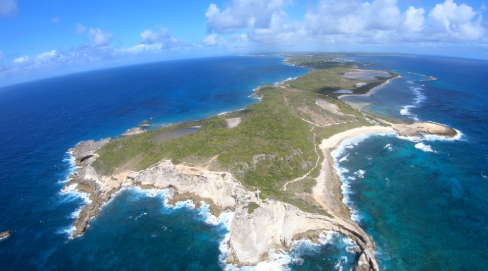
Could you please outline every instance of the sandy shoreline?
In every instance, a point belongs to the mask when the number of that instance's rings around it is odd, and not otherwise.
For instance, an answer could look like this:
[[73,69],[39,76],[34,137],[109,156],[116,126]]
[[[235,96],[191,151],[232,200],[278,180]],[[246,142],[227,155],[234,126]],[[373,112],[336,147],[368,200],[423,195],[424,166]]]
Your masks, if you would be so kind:
[[342,182],[336,172],[334,159],[331,154],[344,140],[358,137],[362,135],[380,133],[397,134],[395,135],[409,137],[416,136],[420,133],[442,136],[448,138],[456,138],[458,132],[451,128],[443,125],[425,122],[421,122],[410,125],[396,124],[390,127],[380,126],[368,126],[351,129],[334,135],[327,139],[323,140],[319,147],[325,155],[319,175],[316,179],[316,184],[313,188],[312,193],[313,197],[319,204],[344,225],[349,225],[349,227],[356,228],[358,233],[364,237],[365,244],[364,253],[370,256],[370,266],[379,270],[374,256],[374,251],[376,247],[371,237],[352,220],[350,210],[343,201],[344,197],[342,189]]
[[330,153],[341,144],[344,140],[357,137],[362,135],[376,133],[390,133],[395,134],[395,130],[391,127],[377,126],[368,126],[366,127],[359,127],[336,134],[329,138],[323,140],[319,147],[322,151],[324,155],[324,159],[322,163],[320,173],[315,186],[312,192],[314,199],[322,205],[328,212],[330,211],[332,215],[339,217],[349,223],[354,223],[351,218],[349,209],[342,201],[344,196],[341,188],[342,182],[336,173],[335,168],[334,161]]
[[364,134],[379,133],[395,133],[394,129],[390,127],[380,126],[368,126],[356,128],[339,133],[334,135],[327,139],[323,140],[320,146],[321,149],[329,149],[336,148],[343,140],[351,138],[357,137]]
[[336,173],[334,165],[334,161],[331,155],[331,151],[338,147],[344,140],[367,134],[380,133],[388,133],[395,134],[396,132],[392,127],[376,126],[369,126],[356,128],[336,134],[329,138],[323,140],[319,147],[322,151],[324,155],[324,159],[322,163],[320,173],[316,180],[316,184],[312,192],[313,198],[337,220],[342,224],[355,229],[357,233],[363,237],[364,243],[364,253],[368,256],[370,263],[370,267],[379,271],[374,255],[375,245],[371,237],[360,227],[352,220],[349,208],[343,202],[344,195],[341,187],[342,182]]

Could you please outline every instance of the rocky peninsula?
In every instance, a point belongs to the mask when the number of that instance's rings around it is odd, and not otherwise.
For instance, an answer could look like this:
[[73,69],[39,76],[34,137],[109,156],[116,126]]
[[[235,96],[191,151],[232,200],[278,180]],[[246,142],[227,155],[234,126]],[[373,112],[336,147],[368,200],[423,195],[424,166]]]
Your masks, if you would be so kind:
[[[81,235],[89,227],[90,219],[98,215],[102,206],[118,193],[121,189],[137,187],[148,189],[166,190],[166,196],[170,204],[179,201],[192,200],[198,208],[204,202],[210,205],[210,211],[215,217],[228,210],[234,212],[229,234],[227,262],[238,266],[254,265],[266,259],[271,249],[290,249],[294,240],[306,238],[316,240],[319,234],[326,230],[339,232],[352,239],[359,248],[357,270],[379,270],[374,254],[375,244],[371,237],[352,220],[348,209],[342,201],[341,182],[335,171],[330,152],[345,139],[369,133],[393,133],[403,136],[420,138],[426,134],[453,138],[457,133],[454,129],[438,124],[425,122],[409,124],[391,123],[390,119],[379,116],[369,116],[352,109],[342,102],[316,92],[284,86],[280,87],[262,86],[255,92],[262,100],[244,110],[195,122],[177,125],[113,140],[109,138],[101,141],[83,141],[69,151],[76,160],[77,171],[71,175],[63,190],[85,193],[90,200],[81,210],[75,224],[73,238]],[[201,126],[197,132],[166,140],[156,140],[157,135],[183,128]],[[317,100],[334,104],[328,107],[318,106]]]
[[[163,160],[148,169],[137,172],[129,171],[124,171],[116,175],[106,176],[98,174],[91,164],[97,157],[96,150],[111,140],[107,139],[99,142],[89,141],[79,143],[77,147],[70,149],[76,160],[76,164],[80,167],[63,189],[71,190],[75,189],[83,193],[87,193],[91,202],[83,207],[75,223],[76,230],[71,237],[76,237],[82,234],[88,228],[90,219],[98,215],[101,206],[124,187],[138,187],[146,189],[167,189],[167,197],[170,202],[190,199],[199,206],[201,201],[211,205],[210,212],[217,217],[222,211],[229,210],[235,211],[230,230],[229,250],[227,262],[239,265],[254,265],[266,258],[269,249],[291,249],[292,241],[303,236],[311,237],[318,236],[323,230],[331,230],[340,232],[354,240],[362,250],[360,265],[374,270],[378,270],[374,255],[374,244],[370,237],[359,227],[351,221],[333,217],[307,213],[292,205],[271,199],[260,200],[253,191],[248,190],[228,172],[216,172],[201,168],[175,165],[168,160]],[[255,202],[260,206],[252,213],[248,212],[249,202]]]

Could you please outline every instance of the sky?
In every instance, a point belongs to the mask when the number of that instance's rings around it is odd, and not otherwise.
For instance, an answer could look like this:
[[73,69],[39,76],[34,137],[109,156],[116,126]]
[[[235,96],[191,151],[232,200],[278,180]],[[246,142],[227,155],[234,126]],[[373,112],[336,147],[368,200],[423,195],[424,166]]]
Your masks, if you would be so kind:
[[79,1],[71,0],[0,0],[0,85],[67,73],[106,67],[184,58],[268,52],[320,51],[327,52],[378,52],[422,54],[484,59],[488,59],[488,22],[484,18],[487,8],[484,2],[479,0],[373,0],[369,1],[355,0],[188,0],[131,1],[127,0]]

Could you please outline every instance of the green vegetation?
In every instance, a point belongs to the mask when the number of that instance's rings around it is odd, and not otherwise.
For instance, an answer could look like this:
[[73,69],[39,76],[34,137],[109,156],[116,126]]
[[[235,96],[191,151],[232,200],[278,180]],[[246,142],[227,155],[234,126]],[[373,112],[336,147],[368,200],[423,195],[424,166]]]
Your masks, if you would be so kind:
[[253,202],[249,202],[248,207],[248,214],[252,214],[254,211],[256,209],[260,207],[257,203]]
[[366,114],[371,117],[371,116],[377,119],[381,120],[394,124],[400,124],[404,123],[404,122],[398,119],[393,118],[383,115],[370,112],[367,112]]
[[[283,55],[284,57],[288,57],[287,62],[289,64],[314,69],[305,75],[300,77],[296,80],[287,82],[290,87],[305,90],[321,93],[333,97],[337,97],[342,94],[335,94],[334,92],[341,89],[346,89],[353,90],[355,94],[364,94],[388,80],[390,78],[385,78],[377,77],[377,80],[368,80],[368,84],[360,87],[356,87],[357,84],[365,80],[361,80],[342,77],[344,74],[358,67],[358,63],[348,62],[345,63],[332,61],[337,58],[347,58],[347,56],[336,54],[309,53],[307,54],[291,54]],[[392,76],[391,78],[399,76],[398,74],[391,72],[387,72]],[[372,63],[367,64],[371,65]]]
[[348,89],[353,88],[356,83],[357,85],[357,80],[349,79],[343,77],[342,75],[350,70],[352,66],[347,67],[326,69],[320,70],[314,70],[300,77],[295,80],[290,82],[290,86],[294,88],[307,90],[326,94],[341,89]]
[[296,79],[297,80],[286,82],[293,88],[312,91],[324,94],[333,97],[337,97],[343,94],[335,94],[334,92],[341,89],[348,89],[354,91],[354,94],[364,94],[373,88],[382,84],[389,78],[379,78],[376,80],[367,80],[368,84],[360,87],[356,87],[357,84],[365,81],[343,77],[343,75],[351,70],[354,66],[354,64],[348,64],[343,67],[338,67],[327,69],[317,69],[312,71],[307,74]]
[[[295,94],[289,93],[285,89],[265,86],[259,92],[263,97],[262,101],[238,112],[242,119],[241,124],[233,129],[226,129],[225,116],[217,116],[205,120],[177,125],[125,138],[113,140],[98,151],[99,157],[93,165],[100,173],[108,175],[128,164],[134,165],[129,169],[138,170],[146,168],[165,158],[170,159],[177,163],[182,162],[187,162],[190,157],[200,157],[202,161],[218,155],[217,161],[223,169],[231,171],[245,186],[271,190],[279,190],[285,182],[305,174],[314,166],[317,156],[314,149],[313,134],[310,130],[309,124],[301,120],[296,109],[291,111],[284,98],[285,94],[292,101]],[[197,125],[203,126],[200,130],[192,134],[164,141],[155,140],[156,135],[172,130]]]
[[326,69],[338,67],[343,67],[349,64],[343,63],[334,61],[335,59],[340,58],[349,58],[342,54],[318,53],[294,53],[292,54],[283,54],[280,56],[286,57],[287,61],[286,63],[291,65],[309,68],[316,69]]
[[[352,89],[356,92],[366,92],[373,86],[381,84],[386,79],[379,79],[369,84],[369,88],[354,88],[359,80],[344,78],[342,75],[350,70],[356,64],[331,62],[335,58],[344,56],[326,54],[312,57],[300,53],[289,60],[315,69],[294,81],[288,81],[289,87],[279,87],[263,86],[254,94],[262,98],[261,102],[252,105],[243,110],[192,122],[175,125],[133,136],[112,140],[98,151],[99,156],[93,165],[98,172],[104,175],[110,175],[123,170],[143,170],[163,159],[170,159],[172,163],[206,167],[232,173],[249,190],[261,189],[260,199],[270,198],[289,203],[307,212],[327,215],[326,211],[310,196],[320,173],[320,165],[324,158],[322,152],[315,153],[315,149],[322,140],[338,133],[357,127],[373,125],[363,117],[363,113],[359,112],[340,100],[332,92],[339,89]],[[200,130],[191,134],[166,140],[156,140],[157,135],[192,126],[201,126]],[[400,121],[385,116],[368,113],[368,118],[380,123],[382,119],[394,124]],[[225,118],[242,117],[241,123],[233,129],[227,129]],[[318,99],[324,100],[337,106],[337,111],[329,111],[316,104]],[[284,184],[305,175],[302,180],[288,184],[286,192],[283,188]],[[260,206],[253,202],[249,206],[249,214]],[[318,159],[319,166],[314,168]]]

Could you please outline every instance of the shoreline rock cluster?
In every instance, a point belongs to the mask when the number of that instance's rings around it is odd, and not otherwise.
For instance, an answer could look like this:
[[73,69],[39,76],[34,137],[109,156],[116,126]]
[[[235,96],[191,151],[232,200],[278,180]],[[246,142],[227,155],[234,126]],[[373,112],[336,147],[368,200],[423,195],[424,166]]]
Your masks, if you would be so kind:
[[11,236],[11,231],[9,230],[5,231],[0,233],[0,240],[6,239]]

